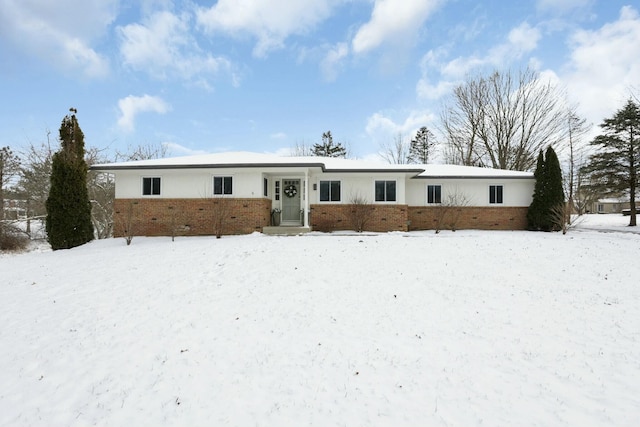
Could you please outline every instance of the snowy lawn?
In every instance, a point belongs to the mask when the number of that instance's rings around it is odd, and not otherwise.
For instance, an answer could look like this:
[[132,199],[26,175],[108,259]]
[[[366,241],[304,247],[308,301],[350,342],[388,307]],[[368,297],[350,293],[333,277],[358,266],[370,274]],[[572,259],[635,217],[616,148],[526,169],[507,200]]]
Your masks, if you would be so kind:
[[135,238],[128,248],[122,239],[100,240],[72,250],[0,256],[0,426],[286,426],[635,426],[640,425],[640,234],[628,232],[628,217],[593,215],[565,235],[553,233],[457,231],[348,235],[313,234],[302,237],[272,237],[259,235],[219,238]]

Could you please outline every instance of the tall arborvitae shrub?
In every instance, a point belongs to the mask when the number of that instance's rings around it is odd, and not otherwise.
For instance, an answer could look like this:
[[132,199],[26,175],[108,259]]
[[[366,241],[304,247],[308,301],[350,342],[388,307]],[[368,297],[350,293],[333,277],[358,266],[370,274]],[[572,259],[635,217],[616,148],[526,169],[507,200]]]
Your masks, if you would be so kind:
[[532,201],[527,213],[528,229],[535,231],[541,230],[543,213],[544,181],[544,169],[545,165],[543,152],[540,150],[537,161],[537,165],[534,173],[535,181],[536,179]]
[[565,201],[561,168],[558,158],[553,148],[549,147],[546,152],[545,159],[545,200],[545,207],[543,229],[546,231],[556,231],[561,229],[562,225],[558,223],[557,213],[558,209],[564,207]]
[[88,168],[84,158],[84,136],[75,116],[76,111],[72,109],[72,114],[68,115],[63,119],[60,129],[60,137],[61,149],[53,155],[52,162],[51,185],[46,205],[47,213],[46,224],[47,238],[53,250],[72,248],[91,241],[94,237],[91,219],[91,206],[88,195],[87,186],[87,176]]
[[562,181],[562,175],[559,161],[555,152],[550,146],[546,151],[545,155],[540,151],[534,176],[536,180],[532,202],[527,213],[528,227],[530,230],[543,231],[549,231],[561,229],[562,224],[558,224],[558,212],[563,206],[565,202]]

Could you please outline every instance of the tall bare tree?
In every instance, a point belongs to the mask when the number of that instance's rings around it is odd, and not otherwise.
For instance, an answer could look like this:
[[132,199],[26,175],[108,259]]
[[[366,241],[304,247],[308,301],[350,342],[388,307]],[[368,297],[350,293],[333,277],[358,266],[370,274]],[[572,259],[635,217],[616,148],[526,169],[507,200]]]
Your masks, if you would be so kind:
[[20,160],[8,146],[0,147],[0,220],[3,220],[5,216],[4,193],[10,182],[19,174],[20,168]]
[[[87,185],[91,207],[91,218],[97,239],[104,239],[112,236],[113,232],[113,212],[115,193],[115,180],[112,174],[89,170],[87,178]],[[86,150],[85,159],[88,166],[101,163],[106,163],[110,161],[104,150],[93,147]]]
[[574,111],[569,111],[567,117],[568,142],[569,154],[567,173],[566,175],[565,192],[568,198],[567,203],[569,207],[567,218],[570,222],[571,214],[576,205],[575,199],[578,195],[581,182],[578,175],[578,171],[580,167],[584,166],[582,152],[582,139],[591,128],[586,123],[586,119],[578,117]]
[[150,143],[146,143],[135,146],[129,145],[126,151],[123,152],[116,150],[115,161],[132,161],[163,158],[168,154],[168,147],[166,144],[156,143],[158,144]]
[[491,75],[469,78],[466,82],[455,88],[452,100],[445,108],[441,116],[442,128],[448,145],[447,156],[449,161],[457,164],[487,166],[500,169],[517,170],[530,170],[534,167],[538,152],[550,145],[559,146],[566,134],[564,99],[562,93],[552,83],[542,81],[537,73],[529,68],[516,73],[494,71]]
[[401,133],[397,133],[391,143],[387,144],[382,144],[381,147],[380,156],[387,162],[391,164],[409,164],[409,159],[410,147],[409,143]]

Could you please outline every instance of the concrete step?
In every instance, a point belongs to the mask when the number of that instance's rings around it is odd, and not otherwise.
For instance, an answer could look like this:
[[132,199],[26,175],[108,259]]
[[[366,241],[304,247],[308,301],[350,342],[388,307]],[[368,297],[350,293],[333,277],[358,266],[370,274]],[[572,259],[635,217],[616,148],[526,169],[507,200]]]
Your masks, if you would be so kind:
[[297,235],[306,233],[311,232],[310,227],[294,226],[269,226],[267,227],[263,227],[262,234],[273,235]]

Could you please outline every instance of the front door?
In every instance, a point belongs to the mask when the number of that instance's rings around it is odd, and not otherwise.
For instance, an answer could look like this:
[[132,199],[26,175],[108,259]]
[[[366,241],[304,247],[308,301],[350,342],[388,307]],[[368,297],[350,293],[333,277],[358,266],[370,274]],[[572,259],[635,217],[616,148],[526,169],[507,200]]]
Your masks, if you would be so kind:
[[290,179],[286,180],[283,180],[282,213],[282,225],[300,225],[300,199],[301,195],[300,180]]

